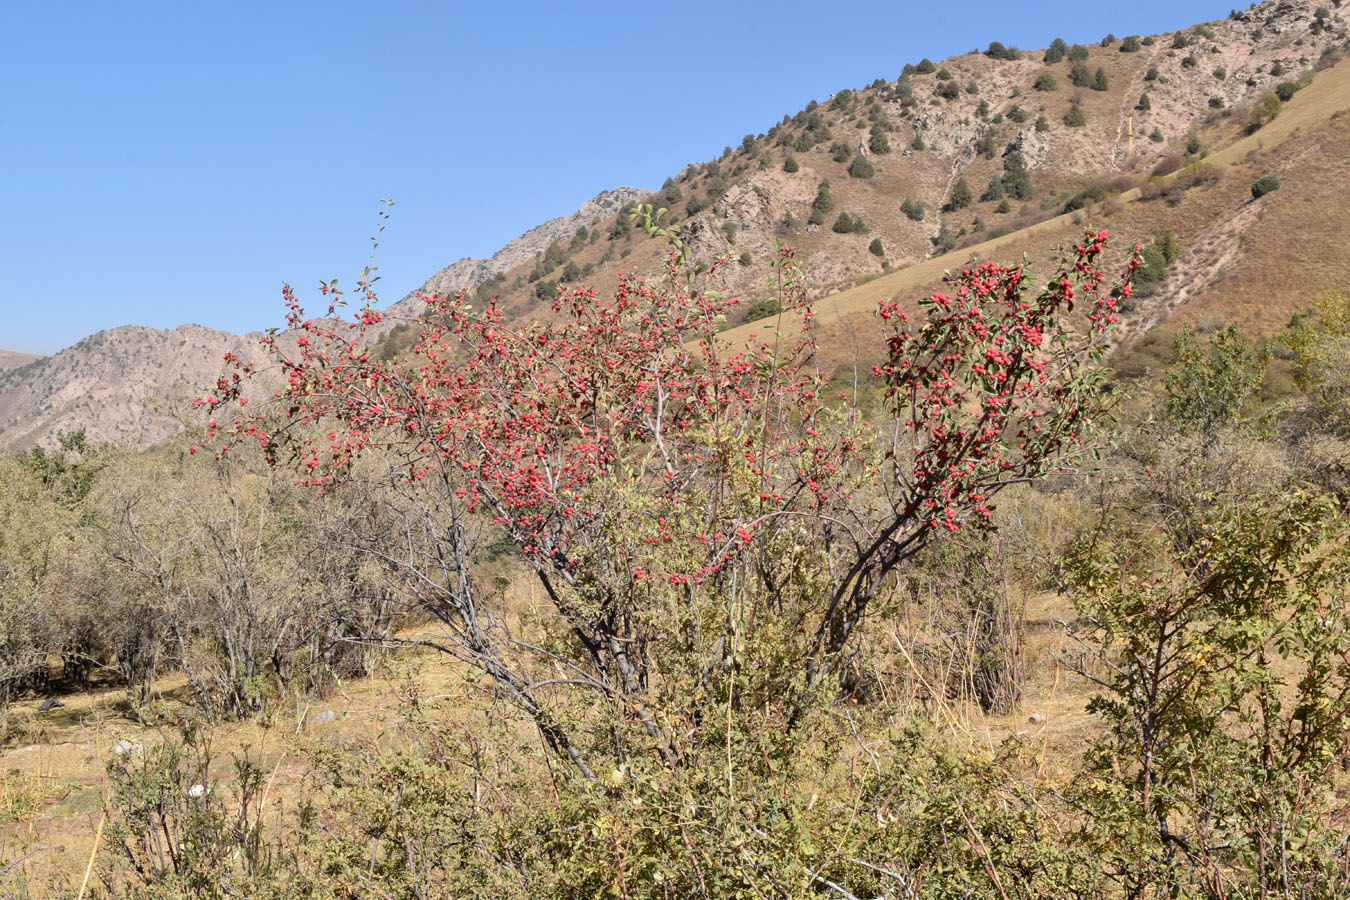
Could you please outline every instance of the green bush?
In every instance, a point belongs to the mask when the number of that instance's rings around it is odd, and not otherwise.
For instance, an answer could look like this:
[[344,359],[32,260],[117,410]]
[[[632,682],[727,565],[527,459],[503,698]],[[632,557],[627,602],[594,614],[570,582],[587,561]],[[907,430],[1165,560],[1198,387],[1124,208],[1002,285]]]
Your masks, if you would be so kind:
[[1136,105],[1136,110],[1143,111],[1147,111],[1151,109],[1151,102],[1147,93],[1142,93]]
[[1045,52],[1043,58],[1043,62],[1050,64],[1057,63],[1064,59],[1067,49],[1067,45],[1062,38],[1055,38]]
[[868,247],[869,252],[878,257],[884,257],[884,249],[880,238],[874,238]]
[[930,240],[938,253],[947,253],[954,249],[958,239],[957,235],[953,232],[948,224],[944,223],[940,226],[938,234]]
[[1034,195],[1034,187],[1023,156],[1020,152],[1013,151],[1004,156],[1003,163],[1005,173],[1003,179],[1005,189],[1008,195],[1015,199],[1026,201],[1032,199]]
[[925,205],[920,201],[915,201],[907,197],[901,204],[901,211],[910,219],[914,221],[922,221],[925,216]]
[[1281,184],[1278,178],[1272,174],[1263,177],[1257,180],[1252,184],[1251,191],[1252,197],[1255,199],[1280,188]]
[[1091,86],[1093,90],[1103,92],[1109,90],[1109,85],[1107,76],[1102,67],[1099,67],[1094,74]]
[[851,234],[855,230],[853,218],[847,212],[841,212],[836,219],[831,229],[836,233],[843,234]]
[[850,177],[864,179],[873,177],[875,173],[874,167],[868,158],[861,155],[857,155],[847,169]]
[[1071,83],[1077,87],[1088,87],[1092,85],[1093,79],[1093,74],[1086,64],[1078,62],[1071,66],[1069,75]]
[[1080,127],[1085,125],[1087,120],[1085,114],[1080,106],[1076,103],[1072,103],[1068,111],[1063,118],[1064,123],[1071,127]]
[[1057,81],[1053,75],[1049,72],[1042,72],[1037,77],[1033,84],[1033,90],[1046,92],[1057,90]]
[[785,159],[782,168],[785,173],[795,173],[799,171],[799,164],[795,156],[789,154]]
[[972,199],[972,192],[965,178],[961,177],[957,181],[953,187],[949,196],[947,206],[949,210],[958,210],[967,207],[970,203]]
[[832,196],[830,184],[828,179],[822,179],[819,185],[817,195],[814,199],[812,205],[813,211],[824,213],[831,211],[834,207],[834,201]]
[[943,81],[937,88],[935,92],[937,96],[949,101],[959,98],[961,91],[958,85],[953,81]]
[[741,266],[746,267],[750,266],[752,263],[752,256],[749,251],[743,251],[738,258],[738,262]]
[[1038,134],[1050,131],[1050,124],[1047,118],[1043,115],[1040,115],[1035,123],[1035,130]]
[[756,299],[749,304],[746,310],[744,321],[749,322],[758,321],[779,314],[782,309],[779,298],[775,296],[769,296]]
[[910,145],[912,150],[917,151],[923,151],[926,147],[921,135],[916,134]]
[[1141,48],[1140,39],[1136,36],[1128,36],[1123,40],[1119,49],[1120,52],[1129,53],[1138,52]]
[[1197,156],[1203,153],[1204,149],[1204,145],[1197,135],[1193,134],[1189,136],[1185,149],[1186,154],[1193,156]]
[[875,154],[890,154],[891,148],[888,135],[884,128],[878,126],[874,126],[871,131],[869,139],[869,150]]
[[1156,81],[1159,77],[1159,70],[1154,66],[1150,66],[1147,70],[1144,77],[1144,81]]
[[1155,236],[1153,246],[1157,248],[1164,258],[1166,263],[1170,265],[1178,260],[1181,254],[1181,248],[1173,233],[1170,229],[1161,231]]
[[1149,133],[1149,139],[1155,143],[1161,143],[1165,141],[1165,137],[1162,131],[1157,126]]
[[1297,91],[1301,89],[1301,85],[1295,82],[1285,82],[1278,84],[1275,90],[1275,94],[1281,102],[1289,102]]
[[932,61],[925,57],[919,62],[915,68],[915,74],[928,74],[936,71],[936,66]]
[[994,129],[991,128],[984,131],[977,140],[975,144],[975,150],[979,155],[992,160],[997,154],[997,143]]
[[1162,282],[1167,278],[1168,270],[1167,262],[1162,252],[1154,246],[1148,246],[1141,253],[1142,264],[1135,271],[1134,280],[1136,284],[1152,284]]
[[1068,50],[1068,58],[1070,62],[1075,62],[1087,60],[1090,56],[1090,51],[1085,45],[1079,44],[1075,44]]

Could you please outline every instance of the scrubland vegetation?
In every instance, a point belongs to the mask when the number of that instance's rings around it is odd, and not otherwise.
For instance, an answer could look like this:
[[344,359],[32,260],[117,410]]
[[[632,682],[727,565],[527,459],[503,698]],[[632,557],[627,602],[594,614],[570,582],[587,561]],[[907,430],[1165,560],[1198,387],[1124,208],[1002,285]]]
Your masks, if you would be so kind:
[[[204,402],[214,419],[197,437],[133,455],[67,437],[59,448],[0,457],[0,671],[9,751],[43,733],[38,700],[116,690],[115,718],[141,739],[93,747],[103,759],[93,834],[63,835],[40,817],[52,794],[43,779],[7,781],[1,808],[5,896],[196,897],[1204,897],[1336,897],[1350,892],[1345,811],[1350,802],[1350,535],[1342,508],[1350,481],[1350,300],[1336,294],[1258,347],[1232,329],[1180,333],[1161,378],[1117,381],[1102,362],[1134,272],[1175,262],[1170,233],[1134,257],[1089,230],[1059,264],[978,266],[916,306],[906,297],[880,304],[874,364],[819,371],[802,277],[787,247],[774,259],[773,315],[806,316],[807,328],[732,348],[718,334],[735,303],[706,289],[678,232],[639,207],[632,220],[672,247],[666,280],[625,280],[612,295],[561,291],[552,320],[523,324],[465,298],[431,298],[406,354],[376,353],[360,337],[380,316],[365,307],[352,325],[306,315],[288,293],[290,333],[257,369],[234,359]],[[307,728],[309,713],[377,674],[395,690],[386,712],[340,734]],[[1071,740],[1050,742],[1044,718],[1065,710],[1083,721]],[[285,754],[266,758],[230,735],[276,732]],[[66,868],[51,862],[58,839],[88,850]]]

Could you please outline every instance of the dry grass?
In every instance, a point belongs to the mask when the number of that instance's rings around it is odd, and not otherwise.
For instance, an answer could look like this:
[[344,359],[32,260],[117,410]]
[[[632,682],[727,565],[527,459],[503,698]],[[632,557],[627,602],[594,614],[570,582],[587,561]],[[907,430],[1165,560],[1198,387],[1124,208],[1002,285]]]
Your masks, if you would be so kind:
[[[154,704],[159,723],[145,724],[128,708],[122,689],[106,684],[85,693],[64,696],[65,707],[39,714],[30,701],[11,708],[11,729],[0,756],[0,869],[21,858],[14,875],[27,881],[34,896],[42,896],[43,886],[55,884],[77,889],[89,859],[102,814],[106,786],[105,767],[119,739],[153,747],[174,731],[174,721],[190,715],[183,676],[169,675],[158,680]],[[273,773],[265,818],[274,821],[294,802],[305,771],[302,748],[306,742],[376,741],[386,748],[399,740],[402,697],[410,679],[429,697],[452,681],[452,666],[430,651],[398,655],[396,667],[370,678],[343,684],[337,693],[325,699],[284,703],[262,719],[222,724],[209,729],[217,770],[226,781],[233,756],[247,751],[255,762]],[[335,713],[332,722],[315,723],[313,715],[330,709]]]

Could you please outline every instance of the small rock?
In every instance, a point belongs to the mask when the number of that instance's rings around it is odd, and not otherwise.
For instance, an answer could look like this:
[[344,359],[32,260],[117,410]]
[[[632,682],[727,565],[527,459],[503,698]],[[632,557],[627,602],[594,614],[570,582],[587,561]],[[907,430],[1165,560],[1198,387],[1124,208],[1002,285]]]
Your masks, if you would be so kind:
[[140,742],[125,740],[118,740],[114,745],[113,750],[114,754],[118,756],[137,755],[143,753],[144,747]]
[[205,796],[209,793],[209,788],[202,784],[198,783],[186,789],[186,795],[191,798],[201,798]]
[[312,715],[309,720],[311,724],[325,724],[333,722],[335,718],[335,714],[333,710],[326,710]]
[[1032,713],[1029,717],[1029,722],[1033,724],[1042,724],[1046,721],[1046,717],[1040,713]]

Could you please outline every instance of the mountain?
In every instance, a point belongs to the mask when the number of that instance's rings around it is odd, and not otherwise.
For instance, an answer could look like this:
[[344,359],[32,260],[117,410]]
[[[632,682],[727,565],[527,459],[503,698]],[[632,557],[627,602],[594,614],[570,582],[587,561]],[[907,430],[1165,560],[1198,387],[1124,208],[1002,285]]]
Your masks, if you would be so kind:
[[41,359],[41,357],[36,355],[1,349],[0,350],[0,371],[16,368]]
[[0,442],[21,448],[37,444],[52,445],[58,434],[85,427],[91,440],[141,447],[165,439],[183,427],[179,417],[220,372],[225,352],[255,352],[259,335],[240,336],[195,325],[183,325],[171,330],[126,326],[99,332],[58,353],[0,372]]
[[[380,334],[391,353],[405,345],[394,327],[418,311],[418,294],[464,290],[495,296],[507,312],[524,318],[545,315],[558,286],[582,282],[604,292],[625,272],[660,273],[666,247],[628,224],[628,208],[647,199],[665,209],[702,262],[722,257],[725,290],[763,302],[778,240],[795,246],[818,303],[827,359],[839,365],[852,359],[880,296],[921,296],[948,270],[976,258],[1044,258],[1087,223],[1110,229],[1120,248],[1170,232],[1182,257],[1142,288],[1120,331],[1125,350],[1160,346],[1177,323],[1236,322],[1252,335],[1273,333],[1322,292],[1350,285],[1350,222],[1339,198],[1350,188],[1350,63],[1340,63],[1350,32],[1338,3],[1326,10],[1313,0],[1271,0],[1225,18],[1162,35],[1107,37],[1097,43],[1029,51],[993,44],[985,51],[907,65],[904,72],[812,102],[711,160],[685,165],[653,194],[629,187],[604,192],[570,215],[545,222],[507,244],[490,259],[462,259],[431,276],[420,288],[390,306]],[[210,384],[227,349],[255,350],[253,340],[185,325],[170,332],[128,328],[98,334],[56,355],[0,372],[0,441],[23,447],[84,424],[96,439],[139,445],[162,439],[179,427],[169,408]],[[1270,174],[1281,188],[1254,200],[1251,183]],[[732,322],[734,338],[763,326]],[[772,304],[747,302],[740,308],[762,315]]]

